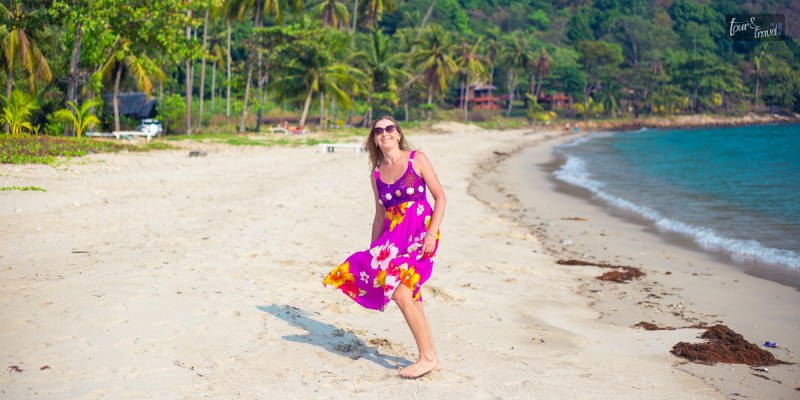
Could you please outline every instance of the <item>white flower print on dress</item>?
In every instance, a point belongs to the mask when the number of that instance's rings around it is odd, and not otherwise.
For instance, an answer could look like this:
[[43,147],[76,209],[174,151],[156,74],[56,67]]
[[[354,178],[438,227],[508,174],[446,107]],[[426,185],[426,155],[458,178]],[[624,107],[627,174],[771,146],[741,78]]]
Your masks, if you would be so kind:
[[406,191],[407,194],[410,195],[414,194],[414,189],[412,188],[407,188]]
[[394,291],[397,287],[399,283],[399,281],[397,277],[392,275],[387,275],[385,279],[384,288],[384,289],[386,293]]
[[417,216],[420,216],[424,211],[424,206],[422,204],[418,204],[417,211]]
[[361,271],[360,276],[360,278],[364,283],[368,283],[369,281],[369,276],[365,271]]
[[370,253],[373,257],[371,261],[371,267],[376,270],[378,269],[382,270],[386,270],[390,262],[397,256],[398,252],[398,248],[388,241],[383,245],[374,247],[370,249]]
[[416,189],[418,189],[418,192],[422,193],[424,190],[423,186],[420,186]]
[[388,193],[385,196],[386,200],[390,200],[392,199],[392,195]]

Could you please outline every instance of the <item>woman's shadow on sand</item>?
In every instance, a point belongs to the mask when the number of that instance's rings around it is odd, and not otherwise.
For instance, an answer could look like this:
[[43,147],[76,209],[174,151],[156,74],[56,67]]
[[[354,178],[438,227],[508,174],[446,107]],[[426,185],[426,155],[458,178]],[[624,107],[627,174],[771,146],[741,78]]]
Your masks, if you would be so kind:
[[331,325],[317,321],[307,316],[307,312],[292,306],[285,306],[272,305],[268,306],[256,306],[260,310],[270,314],[292,325],[305,329],[308,333],[304,335],[295,335],[283,336],[282,338],[288,341],[317,345],[332,353],[349,357],[354,360],[363,358],[386,368],[392,369],[411,364],[409,360],[388,355],[380,354],[377,347],[369,347],[365,342],[349,331],[337,328]]

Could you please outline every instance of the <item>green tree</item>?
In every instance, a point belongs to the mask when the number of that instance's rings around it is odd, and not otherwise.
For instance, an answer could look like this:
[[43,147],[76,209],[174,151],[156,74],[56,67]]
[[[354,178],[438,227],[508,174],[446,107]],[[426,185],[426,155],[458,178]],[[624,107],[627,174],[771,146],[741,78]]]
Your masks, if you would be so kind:
[[364,17],[362,20],[365,27],[376,28],[377,23],[382,19],[384,14],[388,12],[393,12],[397,6],[396,0],[364,0],[361,3],[361,12]]
[[114,127],[115,131],[120,131],[120,120],[118,95],[123,77],[131,77],[134,81],[137,88],[149,96],[153,86],[151,77],[156,77],[156,79],[166,79],[162,70],[145,54],[134,54],[132,44],[126,41],[122,45],[116,52],[111,55],[98,72],[102,78],[102,81],[107,84],[113,84],[113,91],[112,104],[114,119]]
[[[551,68],[548,74],[545,78],[546,85],[553,90],[562,91],[572,99],[581,97],[585,86],[586,78],[584,70],[578,61],[580,56],[572,47],[556,47],[550,55],[552,59]],[[570,112],[572,112],[572,104],[570,104]]]
[[762,90],[762,83],[766,75],[766,66],[770,64],[773,61],[771,56],[762,48],[752,53],[752,62],[743,61],[741,67],[746,78],[751,81],[754,87],[754,107],[757,111],[760,107],[760,103],[762,99],[761,88]]
[[705,55],[691,55],[675,72],[675,82],[690,95],[691,102],[695,112],[702,110],[716,110],[721,104],[730,105],[730,101],[726,101],[728,96],[742,94],[744,90],[740,75],[732,65],[726,63],[721,59],[712,54]]
[[[67,87],[64,104],[66,106],[66,101],[72,101],[78,104],[78,97],[81,92],[80,84],[83,76],[89,75],[100,65],[106,61],[110,50],[116,44],[118,36],[114,31],[108,28],[111,24],[111,17],[116,11],[107,0],[54,0],[48,11],[51,19],[62,23],[60,39],[67,49],[71,48],[68,68]],[[100,90],[100,86],[94,86],[94,81],[90,79],[84,82],[85,86],[83,91],[87,92],[86,96],[91,97]]]
[[184,130],[183,123],[185,123],[185,118],[184,113],[186,112],[184,104],[184,99],[178,94],[171,94],[165,98],[164,102],[159,106],[159,114],[163,124],[163,129],[165,133],[170,132],[180,132]]
[[591,93],[598,91],[603,87],[603,84],[610,84],[619,71],[619,65],[623,59],[621,47],[617,44],[604,41],[583,41],[578,44],[578,49],[581,55],[580,62],[583,66],[587,79],[583,91],[583,103],[586,104]]
[[303,98],[303,107],[299,126],[304,126],[306,121],[314,94],[320,94],[321,110],[323,107],[323,93],[327,93],[333,97],[342,108],[349,109],[352,105],[351,93],[357,93],[361,86],[361,82],[367,81],[367,76],[349,63],[336,58],[336,54],[343,54],[345,50],[349,48],[349,39],[341,33],[328,29],[316,29],[312,27],[307,28],[299,34],[291,46],[287,46],[280,56],[285,63],[282,68],[285,73],[282,79],[274,83],[277,99],[296,98]]
[[784,107],[789,110],[800,104],[800,73],[797,69],[792,67],[786,60],[771,57],[770,63],[768,63],[765,69],[765,77],[763,91],[763,95],[765,104],[771,106],[773,110],[779,107]]
[[537,9],[528,15],[528,19],[531,24],[540,30],[545,31],[549,29],[550,25],[550,20],[546,12],[541,9]]
[[314,15],[321,19],[323,26],[330,26],[336,29],[343,29],[348,27],[350,18],[350,14],[344,2],[340,0],[320,0],[316,5],[312,6],[311,11]]
[[595,102],[590,96],[586,101],[582,102],[575,103],[574,108],[577,114],[580,115],[584,119],[595,117],[603,113],[605,110],[603,103]]
[[484,48],[482,52],[485,54],[489,68],[488,75],[490,90],[489,95],[492,96],[493,92],[492,88],[494,84],[494,78],[496,62],[495,63],[501,44],[501,32],[499,28],[495,26],[490,26],[483,35],[484,40],[483,41]]
[[68,84],[66,96],[66,101],[70,101],[77,102],[78,70],[83,39],[83,33],[84,15],[89,14],[88,6],[92,3],[79,0],[72,1],[56,0],[51,5],[50,11],[53,16],[62,18],[70,26],[74,26],[75,31],[74,35],[68,34],[72,36],[72,43],[73,43],[70,61]]
[[412,57],[422,72],[423,77],[423,81],[428,88],[427,104],[432,104],[434,93],[443,93],[447,88],[448,83],[458,69],[457,65],[453,58],[453,52],[454,46],[450,34],[442,29],[440,25],[436,24],[432,24],[425,31],[422,36],[419,48],[418,47],[412,55]]
[[641,16],[622,16],[613,20],[609,21],[610,37],[621,45],[625,64],[632,68],[638,67],[640,63],[652,60],[654,54],[664,49],[676,47],[678,41],[674,32],[658,26]]
[[211,70],[212,78],[211,91],[212,95],[211,100],[211,109],[215,111],[216,109],[215,105],[216,93],[216,86],[217,76],[219,72],[220,65],[224,63],[228,58],[228,51],[222,44],[221,38],[217,37],[212,37],[209,47],[209,55],[212,65]]
[[[241,20],[249,11],[253,16],[253,26],[257,35],[266,18],[273,16],[276,24],[282,24],[284,20],[284,13],[287,9],[298,10],[303,7],[303,0],[228,0],[224,6],[227,16]],[[256,60],[255,66],[257,74],[257,92],[256,96],[259,100],[263,98],[262,91],[265,80],[261,77],[269,72],[263,72],[263,52],[261,46],[251,46],[247,59],[248,71],[245,86],[244,102],[239,130],[240,134],[245,131],[245,123],[248,111],[250,88],[253,79],[254,57]],[[258,114],[261,115],[261,101],[258,101],[259,107]],[[253,42],[258,44],[260,38],[254,38]]]
[[15,89],[8,98],[0,96],[5,104],[0,117],[0,121],[8,126],[11,134],[20,134],[24,128],[31,132],[35,129],[30,121],[32,113],[39,108],[35,98],[19,90]]
[[570,43],[577,44],[585,40],[594,40],[595,38],[591,25],[591,8],[587,6],[580,6],[571,16],[567,25],[566,36]]
[[480,39],[474,44],[470,44],[465,41],[458,46],[457,52],[458,56],[455,60],[460,74],[463,78],[461,82],[461,103],[464,114],[464,121],[469,121],[469,102],[468,89],[474,78],[479,81],[485,77],[487,73],[486,64],[488,63],[484,55],[479,52],[480,44]]
[[719,22],[725,19],[710,6],[689,0],[676,0],[668,10],[675,24],[673,29],[681,40],[683,47],[697,55],[703,55],[711,51],[716,51],[718,55],[722,56],[726,48],[730,46],[730,41],[726,39],[726,30],[725,25]]
[[[18,61],[27,72],[29,79],[30,92],[34,94],[36,77],[48,82],[52,81],[52,73],[45,57],[40,50],[34,36],[30,35],[27,29],[36,19],[24,10],[20,1],[10,1],[10,9],[0,2],[0,17],[4,23],[0,28],[0,36],[2,48],[3,66],[7,76],[6,98],[11,98],[15,71]],[[38,9],[34,14],[42,12]]]
[[534,99],[538,99],[541,89],[542,84],[545,79],[549,73],[551,66],[550,57],[546,49],[543,46],[540,50],[539,58],[535,61],[535,75],[531,77],[531,87],[535,81],[536,83],[535,88],[531,93]]
[[401,68],[406,55],[390,45],[391,38],[379,30],[373,30],[369,35],[359,36],[359,48],[367,49],[353,55],[354,60],[360,65],[362,70],[370,77],[367,86],[368,94],[367,103],[369,107],[365,124],[371,125],[373,117],[373,111],[377,108],[385,108],[386,104],[376,104],[375,97],[376,92],[382,101],[397,105],[398,100],[397,83],[399,79],[410,77],[408,73]]
[[520,32],[514,32],[504,36],[499,61],[507,70],[508,98],[507,117],[510,116],[513,106],[514,97],[520,76],[522,71],[528,71],[532,70],[535,63],[534,54],[531,50],[528,43]]
[[76,136],[80,137],[85,133],[87,129],[94,125],[99,124],[100,120],[90,111],[94,107],[100,105],[103,101],[95,100],[85,101],[79,108],[74,101],[68,101],[67,108],[56,111],[54,115],[57,119],[67,123],[71,123],[73,127]]

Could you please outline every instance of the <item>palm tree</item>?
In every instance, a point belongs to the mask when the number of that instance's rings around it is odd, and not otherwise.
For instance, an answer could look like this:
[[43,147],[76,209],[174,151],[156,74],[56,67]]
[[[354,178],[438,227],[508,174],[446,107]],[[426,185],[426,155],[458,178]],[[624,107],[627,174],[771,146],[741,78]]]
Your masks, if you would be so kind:
[[225,48],[223,47],[219,38],[215,36],[211,41],[209,48],[210,60],[212,63],[211,74],[212,72],[212,85],[211,90],[212,94],[211,101],[211,107],[212,111],[216,110],[215,106],[216,90],[216,79],[220,64],[224,62],[228,58],[228,54]]
[[33,111],[40,109],[35,98],[19,90],[13,90],[11,96],[7,97],[0,96],[5,103],[5,105],[0,116],[0,122],[6,124],[10,129],[11,134],[20,134],[24,128],[32,132],[34,129],[29,119]]
[[346,37],[334,34],[329,30],[316,31],[312,29],[306,35],[302,34],[291,46],[288,65],[283,66],[286,73],[281,80],[274,82],[276,96],[279,100],[295,97],[304,98],[303,110],[299,125],[304,127],[314,93],[329,93],[343,109],[350,109],[352,105],[352,99],[351,94],[357,94],[364,82],[368,80],[366,74],[351,65],[346,58],[335,57],[336,53],[340,53],[350,45]]
[[119,88],[124,76],[129,76],[133,78],[137,88],[149,96],[153,86],[151,77],[165,81],[166,77],[160,67],[145,54],[136,55],[131,52],[131,43],[123,40],[121,50],[111,55],[101,67],[98,72],[104,83],[108,84],[112,82],[114,86],[112,103],[113,107],[115,125],[115,131],[120,131],[119,105],[118,98]]
[[397,5],[396,0],[366,0],[361,4],[362,12],[365,18],[363,22],[365,26],[375,28],[376,24],[382,19],[384,13],[389,12],[393,12],[396,8]]
[[369,107],[365,124],[368,125],[372,123],[374,108],[374,93],[385,93],[390,101],[396,105],[397,101],[397,81],[401,78],[409,78],[410,74],[402,69],[402,63],[406,56],[390,45],[391,37],[384,35],[381,30],[373,30],[371,34],[365,38],[359,47],[367,49],[365,51],[356,53],[353,58],[362,66],[362,70],[367,73],[369,81],[367,85],[368,93],[367,103]]
[[67,101],[67,108],[59,110],[54,113],[54,116],[58,119],[72,124],[75,133],[77,137],[81,137],[84,132],[91,126],[100,123],[99,118],[90,112],[92,108],[103,103],[97,99],[84,102],[79,108],[74,101]]
[[463,76],[461,94],[465,121],[468,121],[468,110],[469,98],[467,91],[473,78],[480,79],[486,75],[486,65],[487,61],[485,57],[478,52],[481,40],[479,39],[473,46],[464,41],[459,47],[459,55],[456,61],[460,72]]
[[490,88],[488,93],[491,97],[494,91],[492,91],[495,67],[495,62],[501,43],[501,29],[495,25],[489,27],[484,35],[485,40],[484,43],[485,49],[483,54],[486,54],[490,69],[488,73],[489,83]]
[[225,20],[227,37],[226,44],[226,89],[226,121],[228,125],[230,125],[231,111],[231,65],[232,61],[231,52],[231,39],[232,33],[231,22],[234,17],[235,12],[230,9],[230,2],[225,2],[221,8],[221,12]]
[[276,23],[281,24],[284,20],[284,12],[287,8],[293,10],[299,10],[303,8],[303,0],[227,0],[224,7],[226,17],[238,20],[242,20],[247,13],[251,12],[254,19],[254,26],[259,27],[258,22],[263,22],[268,16],[274,16]]
[[423,77],[417,70],[409,67],[412,57],[415,53],[416,46],[419,42],[416,37],[418,33],[412,28],[402,28],[397,30],[391,38],[391,42],[396,52],[403,55],[404,62],[402,68],[403,71],[408,71],[411,78],[406,80],[404,84],[399,87],[399,94],[405,113],[404,120],[408,122],[409,116],[409,102],[414,93],[414,84]]
[[352,15],[353,19],[352,26],[352,30],[351,34],[353,35],[353,38],[355,38],[357,24],[359,4],[359,0],[354,0],[354,3]]
[[507,117],[509,116],[513,107],[513,102],[519,75],[517,70],[529,70],[533,61],[523,35],[514,33],[504,38],[503,46],[500,55],[500,63],[508,68],[508,100]]
[[452,57],[452,53],[454,46],[448,33],[442,29],[440,25],[432,24],[424,34],[419,48],[415,50],[413,57],[418,66],[423,72],[423,80],[428,88],[428,98],[427,103],[432,105],[434,91],[442,93],[447,89],[447,84],[457,70],[457,66]]
[[2,55],[4,62],[2,66],[7,74],[7,85],[6,98],[11,98],[16,62],[21,61],[23,67],[28,72],[30,89],[31,93],[35,92],[35,82],[37,77],[49,83],[52,79],[52,73],[46,59],[37,46],[33,37],[26,32],[26,14],[23,10],[20,1],[12,1],[9,9],[0,2],[0,20],[13,22],[10,27],[0,25],[0,34],[2,34]]
[[201,59],[201,73],[199,91],[199,106],[197,126],[198,131],[202,128],[203,110],[204,106],[205,84],[206,54],[206,48],[208,40],[208,29],[209,17],[211,10],[209,6],[205,10],[203,26],[202,48],[203,56]]
[[541,87],[543,81],[549,73],[550,67],[550,61],[549,56],[546,49],[542,48],[540,52],[540,57],[536,63],[536,67],[538,74],[538,78],[535,90],[535,93],[533,93],[534,99],[538,99]]
[[330,26],[336,29],[346,28],[349,22],[350,14],[347,8],[341,0],[322,0],[311,8],[313,14],[320,17],[324,26]]
[[760,104],[759,104],[761,97],[761,85],[762,81],[766,75],[766,70],[765,66],[771,62],[770,56],[762,49],[759,51],[753,53],[755,53],[752,64],[744,62],[744,68],[745,76],[754,78],[754,87],[755,95],[754,108],[758,111]]
[[[270,15],[274,16],[275,22],[279,24],[283,23],[284,17],[284,9],[288,7],[293,10],[298,10],[303,8],[303,0],[228,0],[224,6],[225,14],[228,18],[233,19],[241,20],[247,12],[252,12],[254,20],[253,26],[257,29],[261,27],[264,20]],[[245,122],[248,110],[248,106],[251,83],[253,75],[253,63],[249,60],[247,78],[245,84],[245,95],[239,132],[243,133],[245,129]],[[257,98],[262,98],[262,83],[265,80],[261,78],[263,55],[260,48],[256,48],[255,52],[257,59],[258,92]],[[259,115],[261,110],[259,100]]]

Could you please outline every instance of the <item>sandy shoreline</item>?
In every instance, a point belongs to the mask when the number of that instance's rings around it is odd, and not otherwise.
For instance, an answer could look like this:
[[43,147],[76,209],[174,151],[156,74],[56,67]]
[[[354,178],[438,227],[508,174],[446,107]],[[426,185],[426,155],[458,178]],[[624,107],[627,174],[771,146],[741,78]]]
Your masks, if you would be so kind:
[[[210,145],[186,145],[208,151],[207,157],[188,158],[189,148],[143,154],[94,155],[60,167],[0,165],[0,180],[4,186],[40,186],[48,192],[0,192],[0,324],[0,360],[8,372],[0,375],[0,397],[7,398],[425,398],[567,398],[626,399],[724,398],[730,393],[718,380],[736,376],[750,393],[785,394],[787,385],[799,386],[793,365],[770,368],[770,376],[783,380],[783,384],[751,377],[745,367],[682,366],[689,374],[672,367],[680,361],[667,351],[678,341],[695,341],[698,330],[641,331],[608,307],[623,307],[640,293],[639,285],[598,284],[595,268],[560,266],[546,250],[559,233],[537,231],[535,218],[550,219],[544,194],[511,193],[524,187],[510,177],[531,160],[493,155],[522,149],[545,152],[536,159],[547,160],[548,133],[470,131],[410,136],[411,142],[430,156],[449,199],[439,254],[433,276],[423,294],[445,370],[414,382],[398,379],[395,368],[414,359],[413,341],[395,305],[382,314],[362,309],[341,294],[323,288],[319,279],[351,252],[367,246],[372,215],[366,156],[346,152],[327,154],[312,148],[259,148]],[[647,283],[650,287],[672,291],[684,302],[690,317],[714,313],[753,342],[763,327],[776,330],[771,338],[788,346],[775,352],[781,359],[794,362],[797,332],[796,297],[740,273],[734,281],[707,266],[703,278]],[[723,299],[699,307],[690,290],[719,289],[724,283],[745,297],[751,291],[770,290],[769,313],[754,305],[731,316],[715,309]],[[526,198],[535,198],[537,206],[524,212],[519,204]],[[643,320],[658,320],[653,308],[642,308]],[[776,320],[793,325],[793,330],[777,332]],[[780,386],[778,391],[762,391],[761,385]],[[687,274],[676,267],[669,279]],[[646,282],[656,279],[648,264]],[[762,327],[741,326],[746,319]]]
[[[616,325],[629,326],[641,321],[650,322],[660,326],[682,327],[698,323],[726,324],[752,342],[759,344],[767,340],[783,342],[782,348],[771,352],[784,361],[796,362],[796,354],[800,346],[800,319],[795,310],[800,301],[800,293],[793,287],[756,277],[747,267],[733,264],[722,256],[702,252],[690,243],[680,244],[661,235],[654,228],[589,196],[585,191],[556,181],[551,175],[553,163],[552,147],[572,139],[561,138],[524,150],[502,164],[494,174],[499,186],[513,196],[524,211],[510,217],[523,219],[532,227],[550,254],[563,259],[577,259],[641,267],[648,275],[636,282],[625,285],[591,282],[582,287],[582,293],[593,300],[593,308],[601,313],[601,318]],[[796,398],[800,380],[795,365],[770,368],[768,379],[753,374],[765,375],[742,365],[719,365],[714,367],[686,364],[678,367],[703,378],[725,395],[735,393],[752,398]]]

